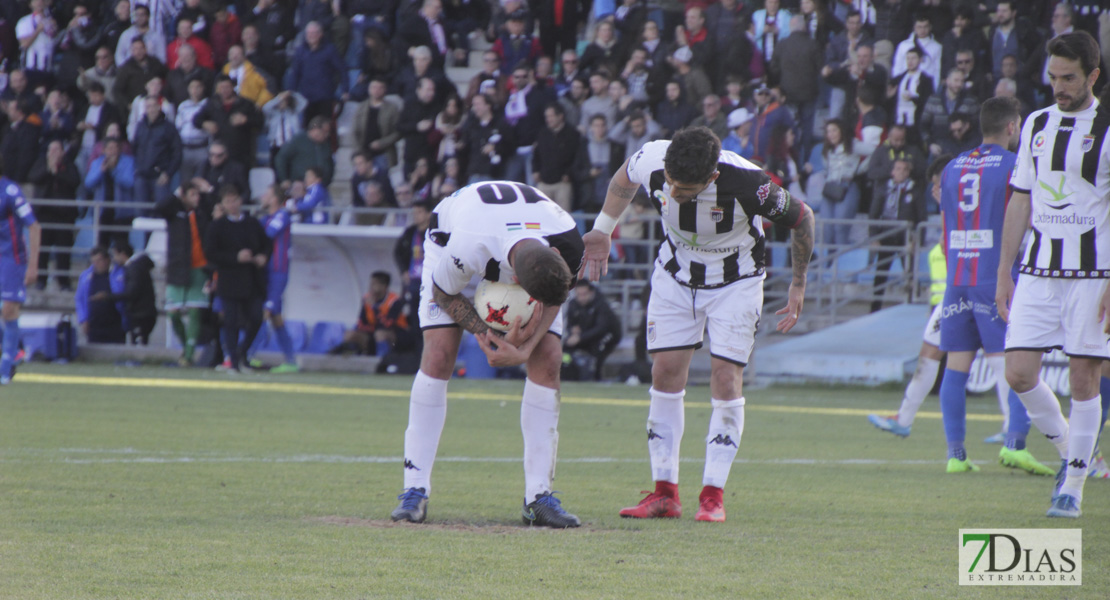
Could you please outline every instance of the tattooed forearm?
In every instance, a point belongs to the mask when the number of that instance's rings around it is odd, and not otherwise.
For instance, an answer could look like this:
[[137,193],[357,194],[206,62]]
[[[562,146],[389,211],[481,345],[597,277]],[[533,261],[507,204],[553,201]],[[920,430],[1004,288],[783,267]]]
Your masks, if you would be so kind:
[[477,335],[490,330],[479,315],[471,302],[461,294],[451,295],[447,294],[436,285],[433,291],[434,300],[455,322],[466,330]]
[[793,285],[805,286],[808,267],[814,246],[815,226],[815,219],[811,209],[806,205],[804,215],[799,223],[792,231],[792,238],[791,253],[793,269]]
[[629,186],[623,185],[616,180],[618,179],[614,177],[610,182],[607,192],[608,196],[615,197],[621,200],[631,201],[637,193],[639,186],[635,184]]

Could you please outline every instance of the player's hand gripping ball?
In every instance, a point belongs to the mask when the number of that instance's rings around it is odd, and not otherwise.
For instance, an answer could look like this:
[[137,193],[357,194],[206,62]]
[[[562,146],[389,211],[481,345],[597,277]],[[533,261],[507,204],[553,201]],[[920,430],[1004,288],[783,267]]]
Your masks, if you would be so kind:
[[474,305],[477,313],[491,329],[504,332],[509,330],[515,318],[519,316],[521,320],[521,327],[525,326],[533,314],[535,302],[520,285],[494,282],[483,280],[477,287],[474,298]]

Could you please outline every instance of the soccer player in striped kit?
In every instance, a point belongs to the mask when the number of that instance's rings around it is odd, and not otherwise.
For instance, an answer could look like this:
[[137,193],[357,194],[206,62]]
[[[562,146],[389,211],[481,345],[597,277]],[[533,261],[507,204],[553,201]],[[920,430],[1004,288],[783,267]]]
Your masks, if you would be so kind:
[[[0,172],[0,315],[2,322],[0,349],[0,385],[7,385],[12,380],[13,366],[20,342],[19,316],[26,297],[26,286],[33,284],[37,277],[39,248],[41,235],[41,227],[35,218],[33,211],[18,185]],[[23,233],[24,226],[29,230],[26,240]]]
[[[1083,487],[1101,421],[1100,375],[1102,362],[1110,358],[1110,144],[1107,140],[1110,114],[1093,96],[1093,85],[1099,74],[1099,44],[1085,31],[1061,35],[1049,41],[1047,69],[1056,104],[1030,114],[1023,127],[1016,165],[1011,179],[1012,197],[1006,212],[996,298],[1000,315],[1008,321],[1005,346],[1007,379],[1024,403],[1033,422],[1065,456],[1047,516],[1079,518]],[[1065,421],[1056,395],[1039,377],[1043,352],[1060,347],[1069,356],[1071,399],[1070,425]],[[1033,231],[1020,264],[1021,276],[1015,289],[1008,267],[1017,257],[1021,240],[1031,225]]]
[[289,212],[283,208],[285,201],[280,186],[275,184],[267,187],[259,201],[264,212],[260,220],[268,237],[272,240],[273,248],[268,265],[267,297],[264,306],[264,318],[269,321],[277,338],[284,360],[282,364],[271,368],[270,373],[294,373],[298,371],[292,341],[285,327],[283,317],[283,294],[288,283],[291,245],[291,230],[292,218]]
[[[949,355],[940,391],[940,400],[948,449],[947,472],[954,473],[980,470],[968,459],[964,445],[966,428],[966,391],[971,363],[980,347],[984,352],[986,362],[994,373],[1004,373],[1004,341],[1006,324],[999,316],[995,301],[996,273],[1001,270],[999,252],[1006,207],[1009,196],[1007,187],[1017,157],[1010,149],[1015,145],[1021,129],[1020,103],[1012,98],[991,98],[983,104],[980,115],[983,143],[949,162],[942,175],[940,208],[943,216],[947,262],[947,282],[940,324],[940,349]],[[1028,419],[1016,394],[1009,394],[1011,407],[1005,446],[1000,451],[1000,462],[1037,474],[1052,475],[1052,470],[1039,463],[1025,447],[1025,436],[1028,432]]]
[[745,400],[742,393],[742,374],[751,353],[763,303],[764,255],[763,218],[792,229],[793,278],[777,329],[786,332],[795,325],[803,305],[807,270],[813,247],[814,221],[812,210],[772,182],[763,170],[732,152],[722,151],[715,135],[704,126],[680,130],[671,141],[650,142],[624,163],[611,180],[603,209],[590,233],[584,236],[583,270],[595,281],[605,273],[615,224],[642,185],[662,217],[664,237],[653,272],[647,319],[647,345],[653,357],[651,398],[647,424],[648,446],[655,489],[637,505],[620,510],[622,518],[679,518],[682,510],[678,495],[679,449],[684,430],[684,394],[693,351],[701,346],[707,325],[711,340],[711,414],[706,443],[706,460],[696,521],[724,522],[723,491],[743,432]]

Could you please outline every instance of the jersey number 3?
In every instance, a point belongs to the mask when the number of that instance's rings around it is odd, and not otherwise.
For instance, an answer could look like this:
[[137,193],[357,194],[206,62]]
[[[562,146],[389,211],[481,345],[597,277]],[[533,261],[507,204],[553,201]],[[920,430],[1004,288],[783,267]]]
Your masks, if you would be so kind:
[[489,183],[479,185],[476,190],[482,202],[488,204],[511,204],[522,198],[528,204],[549,200],[533,188],[527,185],[504,183]]
[[973,212],[979,207],[980,185],[980,175],[977,173],[966,173],[959,179],[959,206],[962,211],[967,212]]

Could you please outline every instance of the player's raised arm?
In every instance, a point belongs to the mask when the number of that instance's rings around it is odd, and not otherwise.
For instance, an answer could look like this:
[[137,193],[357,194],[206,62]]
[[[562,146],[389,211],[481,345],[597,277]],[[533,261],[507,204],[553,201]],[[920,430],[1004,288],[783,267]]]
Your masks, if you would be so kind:
[[584,275],[595,282],[607,273],[607,263],[611,247],[611,236],[620,217],[632,201],[640,186],[629,179],[627,172],[630,160],[626,160],[611,179],[602,209],[591,231],[582,237],[585,248],[581,267],[578,274],[580,278]]
[[997,309],[1001,318],[1005,321],[1009,321],[1010,306],[1015,286],[1011,270],[1016,260],[1021,243],[1029,226],[1031,211],[1031,197],[1029,192],[1013,189],[1012,195],[1006,208],[997,277],[996,298]]

